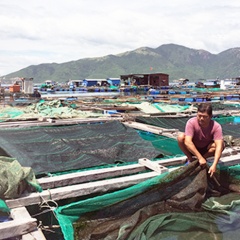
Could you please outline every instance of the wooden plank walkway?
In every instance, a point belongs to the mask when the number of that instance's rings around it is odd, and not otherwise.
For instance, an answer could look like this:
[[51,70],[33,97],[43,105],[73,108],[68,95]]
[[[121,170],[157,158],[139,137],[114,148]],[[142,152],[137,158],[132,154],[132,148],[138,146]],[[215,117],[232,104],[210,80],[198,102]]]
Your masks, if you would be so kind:
[[[41,230],[37,228],[37,220],[31,217],[24,206],[40,204],[51,200],[55,201],[77,197],[88,197],[97,194],[109,192],[125,188],[149,179],[165,172],[172,171],[177,168],[183,166],[186,156],[170,158],[156,161],[151,161],[145,158],[139,159],[138,163],[125,166],[119,166],[108,168],[91,170],[65,174],[61,176],[55,176],[37,179],[44,190],[40,193],[32,193],[24,194],[18,198],[6,200],[8,206],[11,210],[12,221],[6,222],[0,224],[0,239],[21,236],[23,240],[35,240],[46,239]],[[34,121],[10,123],[1,123],[0,127],[12,126],[27,127],[45,124],[46,126],[54,124],[59,125],[109,121],[116,120],[116,118],[110,118],[87,119],[81,119],[57,120],[52,123],[48,121]],[[123,124],[130,127],[137,129],[172,138],[176,138],[179,132],[178,129],[166,129],[154,126],[130,121],[123,122]],[[225,148],[219,163],[226,166],[240,164],[240,147]],[[176,166],[173,168],[166,168],[169,166]],[[213,159],[209,159],[210,163]]]
[[60,119],[44,118],[27,120],[17,121],[10,120],[5,122],[0,122],[0,128],[7,128],[5,127],[12,128],[20,127],[22,128],[26,127],[39,126],[52,126],[71,125],[78,124],[85,123],[83,124],[90,123],[106,122],[119,120],[120,122],[123,118],[118,116],[116,117],[109,117],[105,116],[107,117],[91,118],[78,118],[64,119]]
[[11,218],[14,219],[7,222],[0,223],[0,239],[5,239],[9,238],[22,236],[22,240],[44,240],[46,239],[43,234],[41,230],[37,228],[37,221],[36,219],[31,217],[25,207],[21,207],[19,208],[15,208],[11,210]]
[[[52,200],[56,201],[58,200],[82,196],[87,196],[96,193],[102,193],[124,188],[138,183],[158,175],[160,173],[156,171],[148,171],[147,163],[141,163],[140,159],[140,163],[124,166],[119,166],[101,169],[83,171],[75,173],[65,174],[62,176],[57,176],[49,177],[38,179],[39,184],[46,190],[40,193],[32,193],[24,194],[20,197],[16,199],[12,199],[6,200],[7,205],[11,208],[16,208],[16,207],[32,205],[41,203],[44,201]],[[154,161],[153,165],[159,164],[160,169],[165,169],[163,165],[171,165],[182,164],[185,158],[186,157],[179,157],[177,158],[164,160]]]
[[[32,193],[24,194],[20,197],[16,199],[10,199],[6,201],[9,208],[13,208],[37,204],[40,204],[45,201],[52,200],[56,201],[58,200],[83,196],[87,197],[93,194],[104,193],[128,187],[153,177],[167,171],[165,166],[177,166],[175,165],[183,166],[186,156],[156,161],[152,162],[146,159],[140,159],[139,163],[125,166],[118,166],[110,168],[99,169],[67,174],[60,176],[49,177],[37,179],[44,190],[40,193]],[[226,148],[219,163],[226,166],[235,165],[240,163],[240,156],[239,149],[230,149]],[[152,171],[146,171],[150,168]],[[210,158],[209,162],[213,161]]]
[[144,131],[153,133],[158,135],[162,135],[167,137],[176,139],[179,133],[180,133],[178,129],[168,129],[155,126],[141,123],[132,121],[126,121],[128,122],[123,122],[124,125],[132,128]]

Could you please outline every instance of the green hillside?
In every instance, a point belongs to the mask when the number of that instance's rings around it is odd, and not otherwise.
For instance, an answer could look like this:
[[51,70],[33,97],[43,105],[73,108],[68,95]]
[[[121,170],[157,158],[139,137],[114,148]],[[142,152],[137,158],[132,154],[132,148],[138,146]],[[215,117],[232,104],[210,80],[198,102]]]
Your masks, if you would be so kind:
[[42,82],[48,79],[54,80],[60,82],[65,82],[69,79],[102,78],[113,77],[118,77],[121,75],[133,73],[141,73],[160,72],[169,74],[170,81],[181,78],[187,78],[191,81],[195,81],[199,79],[207,79],[219,77],[221,79],[236,77],[240,75],[240,48],[233,48],[217,54],[212,54],[204,50],[197,50],[174,44],[166,44],[154,49],[146,47],[143,47],[132,51],[126,52],[116,55],[110,55],[102,57],[81,59],[60,64],[54,63],[35,65],[29,66],[16,72],[6,75],[6,79],[14,77],[33,77],[35,82]]

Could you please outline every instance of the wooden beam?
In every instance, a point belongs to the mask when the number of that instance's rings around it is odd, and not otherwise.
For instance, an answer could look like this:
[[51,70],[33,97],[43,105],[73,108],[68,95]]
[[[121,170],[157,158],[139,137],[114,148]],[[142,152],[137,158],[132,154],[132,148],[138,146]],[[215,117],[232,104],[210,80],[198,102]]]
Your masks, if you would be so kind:
[[21,236],[35,230],[37,226],[36,221],[37,220],[22,219],[18,219],[20,220],[13,220],[8,222],[4,222],[0,224],[0,239],[5,239],[18,236]]
[[160,174],[165,173],[163,172],[168,172],[168,168],[164,167],[165,166],[160,165],[156,162],[150,161],[150,160],[145,158],[141,158],[140,160],[139,158],[139,164],[143,165],[152,170]]
[[[135,174],[147,170],[147,166],[140,164],[136,163],[138,164],[134,164],[123,166],[119,166],[107,168],[91,170],[89,170],[78,172],[61,175],[57,176],[47,177],[37,179],[39,183],[43,189],[50,189],[63,186],[92,181],[114,177],[118,177],[123,176]],[[163,166],[171,166],[175,165],[182,164],[186,158],[187,157],[176,157],[176,158],[154,161],[154,163],[159,164]]]
[[[42,234],[42,230],[36,227],[36,229],[27,233],[23,235],[22,236],[22,240],[46,240],[46,239],[43,233]],[[21,208],[16,208],[11,210],[11,214],[12,218],[16,220],[19,219],[25,218],[26,219],[33,219],[30,215],[26,208],[24,207],[19,207]]]
[[138,164],[133,164],[131,165],[101,169],[89,170],[72,173],[57,176],[45,177],[38,179],[37,179],[39,184],[40,184],[43,189],[50,189],[63,186],[77,184],[75,183],[80,183],[99,180],[104,178],[108,178],[133,174],[146,170],[146,168],[145,167]]
[[12,209],[10,214],[12,219],[25,218],[25,219],[30,218],[31,218],[31,217],[26,208],[24,207],[18,207],[20,208],[16,208]]
[[13,220],[6,222],[0,223],[0,239],[4,239],[14,237],[21,236],[29,233],[30,232],[35,231],[37,228],[37,220],[33,218],[31,218],[29,214],[26,214],[27,210],[24,208],[19,208],[15,209],[12,209],[11,212],[11,216]]
[[19,118],[17,122],[16,119],[13,123],[12,119],[8,119],[11,121],[1,122],[0,124],[0,128],[11,127],[11,128],[20,127],[42,126],[51,126],[56,125],[54,126],[67,125],[71,125],[84,123],[88,123],[107,122],[111,121],[120,120],[120,121],[124,118],[120,117],[116,117],[112,116],[114,117],[109,117],[89,118],[81,118],[61,119],[54,119],[55,121],[50,123],[49,121],[38,121],[37,119],[34,121],[26,121],[26,119],[25,119],[20,120]]
[[22,240],[46,240],[46,239],[43,233],[40,229],[33,231],[27,234],[25,234],[22,236]]
[[123,124],[129,127],[140,130],[154,133],[154,134],[166,136],[167,137],[176,139],[179,133],[179,130],[177,129],[167,129],[150,125],[145,124],[136,122],[129,121],[127,122],[123,122]]
[[[61,185],[65,185],[67,182],[72,184],[73,182],[69,180],[76,177],[75,181],[83,181],[84,177],[91,182],[87,182],[70,186],[61,187],[46,190],[40,193],[32,193],[23,195],[17,199],[12,199],[6,200],[7,205],[11,208],[15,207],[33,205],[42,203],[43,201],[54,200],[58,200],[82,196],[85,196],[96,193],[102,193],[128,187],[158,175],[158,172],[150,172],[140,173],[138,172],[142,170],[146,170],[146,166],[142,166],[141,164],[136,164],[128,166],[108,168],[104,169],[95,170],[76,173],[76,175],[72,174],[65,176],[50,177],[45,179],[44,178],[39,182],[50,182],[57,187],[59,183]],[[219,163],[227,166],[235,165],[240,163],[240,153],[236,153],[235,155],[228,156],[224,156],[220,159]],[[154,169],[159,163],[163,166],[172,166],[178,164],[182,164],[187,157],[179,157],[176,158],[161,160],[154,162]],[[119,175],[119,170],[124,172]],[[132,172],[138,173],[138,174],[133,175]],[[110,179],[105,179],[109,177],[115,177]],[[127,174],[126,173],[130,176],[122,176]],[[102,180],[99,180],[101,176]],[[56,185],[55,180],[58,183]],[[62,184],[65,180],[65,184]],[[87,176],[89,173],[89,177]]]
[[219,160],[219,164],[223,165],[224,166],[230,166],[240,164],[240,154],[238,153],[239,154],[228,156],[226,156],[222,158]]
[[102,193],[131,186],[140,182],[148,179],[158,175],[158,173],[154,172],[145,173],[129,176],[92,182],[80,184],[58,188],[46,190],[40,193],[32,193],[23,195],[19,198],[6,200],[6,202],[9,208],[13,208],[23,206],[38,204],[42,203],[43,201],[54,200],[58,200],[65,199],[82,196],[85,196],[96,193]]

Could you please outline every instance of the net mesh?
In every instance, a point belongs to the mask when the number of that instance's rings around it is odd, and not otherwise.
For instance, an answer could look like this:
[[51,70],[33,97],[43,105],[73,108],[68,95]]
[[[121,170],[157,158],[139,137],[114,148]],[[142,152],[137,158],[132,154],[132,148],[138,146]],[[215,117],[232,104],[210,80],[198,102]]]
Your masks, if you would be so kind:
[[[143,123],[156,126],[163,128],[170,129],[177,129],[182,132],[184,132],[186,123],[189,119],[191,117],[170,117],[172,116],[166,117],[150,117],[138,116],[136,119],[137,122]],[[223,130],[223,134],[226,135],[231,135],[235,138],[240,138],[240,132],[237,130],[239,129],[240,117],[238,116],[228,116],[218,115],[213,118],[213,119],[221,124]]]
[[[238,239],[240,232],[240,219],[239,215],[240,207],[239,195],[240,191],[240,169],[239,165],[228,167],[219,166],[218,171],[214,178],[209,178],[208,169],[199,167],[197,160],[186,166],[182,166],[176,170],[158,176],[128,188],[78,201],[58,207],[55,212],[65,239],[69,240],[78,239],[156,239]],[[135,130],[127,127],[117,121],[107,123],[85,124],[69,126],[18,128],[0,129],[0,154],[11,158],[17,158],[21,165],[31,167],[36,174],[65,171],[104,166],[109,164],[130,163],[135,162],[140,158],[157,159],[155,158],[182,155],[175,139],[169,138]],[[183,131],[188,118],[154,117],[149,118],[138,116],[137,121],[165,128],[173,128]],[[219,115],[214,118],[222,124],[224,134],[239,138],[238,125],[239,121],[238,117],[228,117]]]
[[63,232],[65,239],[156,239],[237,239],[240,233],[240,217],[238,213],[240,209],[239,190],[240,192],[240,182],[238,177],[240,169],[239,166],[229,167],[224,167],[220,168],[214,178],[209,178],[208,169],[199,166],[198,161],[194,161],[187,166],[183,166],[169,173],[162,174],[158,176],[128,188],[66,205],[56,209],[56,213]]
[[23,192],[27,191],[31,192],[33,188],[34,189],[40,192],[43,191],[41,187],[38,183],[35,177],[34,173],[30,167],[22,167],[16,159],[2,156],[0,156],[0,177],[1,175],[0,184],[0,198],[2,199],[15,198],[20,196]]
[[135,162],[144,157],[152,159],[162,155],[161,151],[154,148],[150,141],[146,141],[133,129],[125,126],[118,121],[114,121],[106,123],[73,125],[74,126],[40,127],[0,129],[0,151],[1,155],[16,158],[22,166],[27,166],[32,168],[36,175],[54,172],[58,172],[70,170],[87,168],[104,165],[131,162]]

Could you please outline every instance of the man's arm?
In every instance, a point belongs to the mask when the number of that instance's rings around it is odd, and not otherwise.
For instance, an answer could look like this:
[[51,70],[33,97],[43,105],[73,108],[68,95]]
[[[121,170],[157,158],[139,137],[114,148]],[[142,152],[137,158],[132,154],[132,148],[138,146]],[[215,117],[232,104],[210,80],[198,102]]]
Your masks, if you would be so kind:
[[190,136],[185,136],[185,144],[187,148],[198,160],[200,165],[202,165],[206,164],[206,159],[204,158],[203,157],[197,149],[192,140],[192,137]]
[[209,169],[208,174],[209,172],[210,176],[211,178],[216,171],[217,165],[221,156],[223,149],[223,140],[216,140],[214,141],[215,145],[215,149],[214,160],[212,165]]

